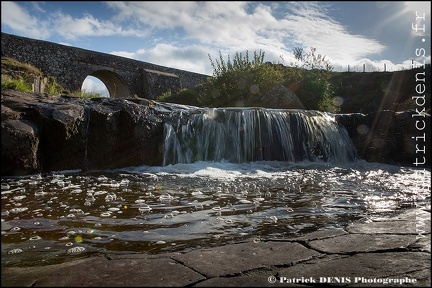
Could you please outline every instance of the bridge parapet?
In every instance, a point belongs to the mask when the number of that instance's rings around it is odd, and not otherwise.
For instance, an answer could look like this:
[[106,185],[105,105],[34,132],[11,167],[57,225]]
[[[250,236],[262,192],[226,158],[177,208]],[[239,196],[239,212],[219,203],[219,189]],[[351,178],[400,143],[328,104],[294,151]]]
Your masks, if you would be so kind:
[[127,98],[135,95],[141,98],[153,99],[165,92],[169,91],[174,92],[184,88],[190,89],[203,82],[211,76],[183,70],[167,67],[123,57],[39,40],[8,34],[1,32],[1,57],[10,57],[22,62],[30,64],[36,67],[46,74],[55,77],[58,82],[71,92],[80,91],[82,84],[87,76],[93,76],[101,80],[105,84],[112,98]]

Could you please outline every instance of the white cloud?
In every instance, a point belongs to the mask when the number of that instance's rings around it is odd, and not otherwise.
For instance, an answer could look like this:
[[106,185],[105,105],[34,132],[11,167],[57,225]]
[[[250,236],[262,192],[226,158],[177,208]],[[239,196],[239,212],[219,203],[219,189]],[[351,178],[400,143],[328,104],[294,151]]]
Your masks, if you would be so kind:
[[47,12],[43,10],[39,4],[33,4],[34,9],[39,12],[43,12],[44,17],[47,13],[51,14],[45,19],[40,19],[28,12],[26,9],[14,2],[1,1],[2,13],[2,23],[25,36],[37,39],[46,39],[52,35],[57,34],[68,40],[74,40],[80,37],[93,36],[128,36],[143,37],[147,35],[147,31],[142,29],[136,29],[121,26],[108,20],[101,20],[94,18],[91,14],[86,14],[80,18],[75,18],[61,12],[51,11]]
[[61,35],[67,39],[75,39],[79,37],[85,36],[128,36],[143,37],[147,34],[145,31],[141,30],[124,28],[110,21],[101,21],[95,18],[91,15],[87,14],[80,18],[74,18],[69,15],[63,14],[59,12],[53,15],[53,29],[60,35]]
[[97,78],[92,76],[88,76],[84,81],[81,88],[81,91],[88,93],[94,93],[99,94],[105,97],[109,97],[109,93],[107,88],[104,83]]
[[49,26],[46,21],[41,21],[34,17],[26,10],[14,2],[6,1],[1,1],[1,23],[5,25],[25,36],[38,39],[44,39],[50,37]]
[[418,12],[419,17],[420,16],[423,16],[423,12],[426,15],[430,16],[431,14],[431,2],[429,1],[406,1],[408,2],[404,2],[404,5],[407,7],[403,10],[405,11],[412,12]]
[[385,50],[385,46],[375,40],[367,38],[361,35],[352,35],[339,23],[331,19],[327,14],[322,4],[308,1],[285,3],[292,12],[279,19],[274,16],[278,10],[282,4],[275,5],[259,4],[243,2],[210,2],[109,2],[108,4],[117,14],[115,18],[119,21],[125,21],[131,19],[153,29],[155,33],[167,29],[177,29],[183,33],[182,38],[197,41],[208,47],[213,47],[214,51],[222,50],[224,55],[233,54],[244,51],[262,50],[266,52],[267,60],[279,62],[281,54],[288,64],[293,61],[292,51],[295,46],[310,47],[315,47],[320,54],[327,55],[328,59],[336,64],[353,62],[366,56],[379,53]]
[[[2,25],[6,25],[15,31],[33,38],[45,39],[53,35],[59,35],[70,45],[75,46],[81,38],[97,36],[129,36],[146,42],[134,51],[116,51],[112,54],[170,67],[211,75],[212,71],[208,55],[214,58],[219,57],[219,51],[226,57],[241,52],[265,51],[265,61],[282,63],[288,65],[294,61],[293,48],[299,46],[308,51],[310,47],[317,48],[317,53],[324,55],[336,67],[346,67],[364,63],[370,67],[383,67],[383,61],[372,61],[366,58],[385,52],[386,47],[378,41],[350,33],[343,25],[330,17],[325,3],[305,1],[291,2],[240,2],[230,1],[226,2],[210,1],[171,2],[141,1],[129,2],[125,1],[104,3],[115,15],[110,18],[96,18],[95,14],[85,14],[74,16],[57,11],[48,10],[48,5],[34,4],[33,8],[38,14],[45,9],[44,18],[38,18],[17,3],[2,1]],[[425,7],[425,2],[406,2],[406,12]],[[403,64],[393,64],[389,62],[387,67],[399,67]],[[112,41],[123,41],[114,37]]]
[[208,50],[203,46],[193,45],[182,48],[177,47],[171,44],[163,43],[159,43],[149,50],[141,49],[134,52],[118,51],[111,52],[111,54],[138,60],[163,66],[204,74],[211,75],[212,71],[208,57]]
[[345,28],[339,23],[331,19],[320,6],[312,2],[300,2],[295,4],[290,4],[293,6],[292,13],[287,15],[285,23],[289,37],[294,43],[308,47],[312,47],[317,48],[317,52],[327,56],[328,60],[335,64],[349,63],[368,55],[379,53],[385,50],[385,46],[376,41],[360,35],[353,35],[347,32]]

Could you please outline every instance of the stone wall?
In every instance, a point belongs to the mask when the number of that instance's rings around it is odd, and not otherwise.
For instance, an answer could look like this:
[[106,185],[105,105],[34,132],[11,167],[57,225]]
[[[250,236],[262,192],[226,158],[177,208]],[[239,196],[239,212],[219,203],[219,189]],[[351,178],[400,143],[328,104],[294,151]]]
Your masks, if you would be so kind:
[[[118,56],[67,46],[45,41],[37,40],[8,34],[1,32],[1,56],[14,58],[19,61],[33,65],[47,75],[54,76],[58,82],[71,92],[79,91],[86,77],[98,71],[108,71],[117,75],[126,83],[129,89],[129,95],[122,95],[121,98],[127,98],[131,96],[136,95],[142,98],[153,99],[165,91],[175,91],[182,88],[191,88],[201,83],[211,76],[162,66]],[[104,84],[108,87],[108,83]]]

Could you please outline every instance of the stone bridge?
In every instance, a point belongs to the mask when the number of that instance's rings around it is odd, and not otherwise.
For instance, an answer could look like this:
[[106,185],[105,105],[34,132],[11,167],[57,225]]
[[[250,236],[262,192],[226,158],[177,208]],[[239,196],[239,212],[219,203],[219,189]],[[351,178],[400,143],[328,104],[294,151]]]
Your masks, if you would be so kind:
[[166,91],[176,92],[183,88],[191,88],[201,83],[210,76],[182,70],[166,67],[122,57],[49,42],[17,36],[1,32],[1,56],[14,58],[19,61],[33,65],[47,75],[55,77],[58,83],[71,92],[80,91],[83,83],[87,76],[96,77],[104,83],[108,90],[111,98],[127,98],[135,96],[148,99],[154,99]]

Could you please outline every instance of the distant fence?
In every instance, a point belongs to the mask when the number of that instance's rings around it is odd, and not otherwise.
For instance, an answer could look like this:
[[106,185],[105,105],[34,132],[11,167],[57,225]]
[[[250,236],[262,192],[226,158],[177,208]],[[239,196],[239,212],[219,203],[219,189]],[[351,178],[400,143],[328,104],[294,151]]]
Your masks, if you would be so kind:
[[409,70],[416,67],[416,66],[413,59],[411,62],[411,66],[409,67],[404,66],[400,65],[394,65],[388,66],[385,62],[381,67],[369,64],[357,65],[348,65],[344,66],[340,65],[334,65],[333,67],[333,71],[342,72],[392,72],[396,71]]

